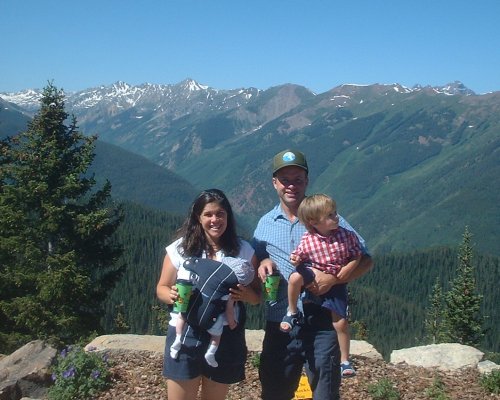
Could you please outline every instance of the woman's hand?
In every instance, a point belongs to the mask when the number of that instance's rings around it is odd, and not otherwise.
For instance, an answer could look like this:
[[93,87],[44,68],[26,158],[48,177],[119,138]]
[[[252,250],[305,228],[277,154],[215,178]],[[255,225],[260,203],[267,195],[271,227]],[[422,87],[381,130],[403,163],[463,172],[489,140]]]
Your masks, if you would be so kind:
[[170,289],[170,291],[168,294],[169,303],[168,301],[167,304],[174,304],[177,300],[179,296],[177,287],[174,285],[167,289]]
[[238,284],[236,288],[229,288],[231,299],[235,301],[242,301],[250,304],[255,305],[260,303],[260,297],[250,286],[246,286]]
[[178,291],[176,286],[175,285],[171,286],[165,286],[167,285],[159,286],[161,285],[157,286],[157,290],[158,296],[162,302],[168,305],[170,305],[174,304],[177,300],[179,295],[178,296]]

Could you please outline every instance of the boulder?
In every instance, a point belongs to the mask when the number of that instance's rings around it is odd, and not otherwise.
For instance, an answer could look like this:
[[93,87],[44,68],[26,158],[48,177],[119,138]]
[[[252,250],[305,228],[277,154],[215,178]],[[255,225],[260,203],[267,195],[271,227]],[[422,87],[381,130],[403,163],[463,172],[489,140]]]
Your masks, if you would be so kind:
[[470,367],[477,367],[478,363],[482,360],[484,353],[470,346],[453,343],[444,343],[408,348],[399,350],[395,350],[391,353],[390,362],[394,364],[403,362],[412,366],[420,366],[426,368],[434,368],[445,371],[452,371]]
[[264,335],[264,330],[248,330],[248,328],[245,332],[246,343],[247,345],[248,351],[256,352],[260,352],[262,350],[262,346]]
[[479,372],[482,374],[488,374],[495,370],[500,370],[500,366],[497,364],[489,360],[487,360],[479,362],[477,367]]
[[85,346],[85,351],[113,351],[128,350],[149,351],[163,354],[164,350],[166,337],[164,336],[145,335],[127,334],[117,334],[115,335],[104,335],[96,337],[92,342]]
[[39,398],[44,397],[48,388],[52,382],[50,368],[57,354],[57,350],[40,340],[35,340],[18,349],[13,353],[5,357],[0,360],[0,400],[17,400],[23,397],[32,397]]
[[[104,335],[96,337],[94,340],[85,346],[85,351],[117,351],[128,350],[149,351],[157,353],[164,354],[164,350],[166,337],[164,336],[143,335],[125,334],[118,334],[114,335]],[[249,351],[261,351],[264,332],[263,330],[246,330],[246,336],[247,346]]]
[[370,359],[379,360],[383,360],[382,355],[376,350],[374,346],[369,343],[365,341],[357,340],[350,340],[350,354],[353,355],[365,357]]

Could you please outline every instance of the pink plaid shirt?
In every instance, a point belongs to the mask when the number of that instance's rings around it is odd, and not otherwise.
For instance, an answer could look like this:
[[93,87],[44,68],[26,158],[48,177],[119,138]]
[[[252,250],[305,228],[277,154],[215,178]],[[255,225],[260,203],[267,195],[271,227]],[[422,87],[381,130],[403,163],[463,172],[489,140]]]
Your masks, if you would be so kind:
[[340,269],[352,260],[362,255],[361,246],[356,234],[344,228],[340,227],[326,237],[321,235],[317,232],[313,233],[307,232],[302,236],[301,241],[297,249],[292,252],[292,254],[299,256],[302,262],[310,262],[314,268],[330,274],[336,275]]

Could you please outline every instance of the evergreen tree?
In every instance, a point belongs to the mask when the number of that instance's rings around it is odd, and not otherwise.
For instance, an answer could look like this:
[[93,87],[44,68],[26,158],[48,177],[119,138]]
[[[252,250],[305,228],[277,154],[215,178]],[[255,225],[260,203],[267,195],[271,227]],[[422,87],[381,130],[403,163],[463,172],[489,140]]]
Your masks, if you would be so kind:
[[445,331],[445,340],[451,342],[474,346],[478,345],[484,335],[483,327],[482,327],[484,319],[481,313],[481,308],[482,296],[477,294],[473,263],[472,264],[473,254],[471,243],[471,235],[467,226],[463,235],[463,239],[459,249],[458,260],[458,270],[456,278],[453,281],[450,290],[444,295],[445,305],[443,316]]
[[130,325],[128,323],[124,313],[124,304],[122,303],[116,306],[115,307],[116,311],[116,315],[114,321],[114,333],[119,334],[123,334],[128,333],[130,329]]
[[353,331],[353,338],[356,340],[363,340],[365,341],[369,339],[369,332],[366,324],[365,322],[356,320],[357,321],[352,322],[351,327]]
[[28,127],[27,131],[0,141],[0,343],[11,349],[33,338],[52,338],[65,341],[76,339],[100,328],[101,303],[118,278],[121,270],[113,265],[120,254],[119,246],[112,244],[110,239],[122,219],[121,208],[110,205],[111,185],[107,181],[100,190],[96,190],[94,177],[85,175],[94,157],[95,137],[87,137],[78,131],[75,118],[65,112],[63,91],[49,83],[43,92],[40,109]]
[[151,307],[151,325],[149,331],[150,334],[156,335],[160,335],[165,334],[168,328],[168,323],[170,319],[170,314],[168,310],[162,305],[157,304]]
[[426,335],[429,341],[433,344],[441,342],[443,335],[442,318],[443,310],[443,296],[442,289],[439,277],[437,277],[430,296],[429,297],[429,307],[427,311],[425,322],[425,327]]

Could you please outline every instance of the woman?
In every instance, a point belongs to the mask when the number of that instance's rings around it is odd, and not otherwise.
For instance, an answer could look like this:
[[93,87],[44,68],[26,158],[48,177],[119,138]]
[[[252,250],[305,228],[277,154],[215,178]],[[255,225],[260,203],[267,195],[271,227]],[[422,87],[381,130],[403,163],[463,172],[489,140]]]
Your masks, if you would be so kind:
[[[207,400],[223,400],[226,396],[230,384],[244,380],[246,353],[246,346],[244,332],[245,307],[241,307],[240,322],[234,330],[225,327],[222,335],[221,344],[217,352],[218,368],[209,367],[204,357],[210,337],[208,333],[196,327],[190,327],[177,359],[170,358],[169,350],[175,338],[175,326],[178,315],[172,312],[167,335],[163,374],[167,379],[168,400],[195,400],[201,384],[201,398]],[[219,261],[225,256],[239,257],[249,261],[256,271],[258,264],[253,249],[248,242],[242,240],[237,237],[233,212],[228,200],[222,191],[215,189],[209,189],[200,193],[193,203],[187,218],[180,230],[177,239],[167,247],[160,278],[157,285],[157,295],[159,300],[169,305],[174,303],[178,295],[175,286],[177,271],[186,258],[193,257],[208,258]],[[260,301],[260,286],[255,272],[256,278],[251,286],[239,285],[231,291],[231,299],[257,305]]]

